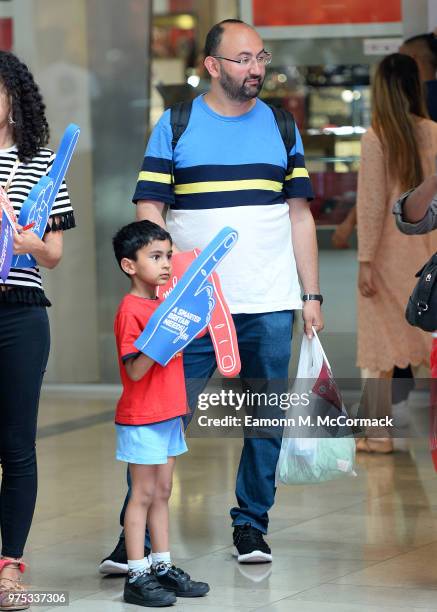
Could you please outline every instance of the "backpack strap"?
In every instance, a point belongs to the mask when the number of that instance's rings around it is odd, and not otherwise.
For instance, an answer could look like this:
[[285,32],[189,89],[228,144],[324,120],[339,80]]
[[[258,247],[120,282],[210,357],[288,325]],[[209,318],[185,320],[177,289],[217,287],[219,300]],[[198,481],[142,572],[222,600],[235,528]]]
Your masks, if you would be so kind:
[[288,161],[289,153],[294,146],[296,141],[295,132],[295,121],[292,113],[285,109],[268,104],[274,116],[285,147]]
[[190,118],[192,107],[192,101],[183,101],[172,106],[170,110],[170,121],[172,132],[172,140],[171,144],[173,153],[180,138],[186,129]]
[[[170,110],[170,121],[172,132],[172,139],[171,143],[173,154],[179,140],[186,129],[190,118],[192,107],[192,101],[183,101],[172,106]],[[289,153],[294,146],[296,141],[295,134],[295,121],[293,115],[285,109],[276,107],[272,105],[268,104],[275,118],[286,152],[288,160]]]
[[177,103],[170,108],[170,121],[172,132],[172,139],[171,143],[172,149],[171,178],[173,184],[174,182],[174,152],[180,138],[186,129],[190,118],[192,107],[192,100],[190,101],[184,101]]

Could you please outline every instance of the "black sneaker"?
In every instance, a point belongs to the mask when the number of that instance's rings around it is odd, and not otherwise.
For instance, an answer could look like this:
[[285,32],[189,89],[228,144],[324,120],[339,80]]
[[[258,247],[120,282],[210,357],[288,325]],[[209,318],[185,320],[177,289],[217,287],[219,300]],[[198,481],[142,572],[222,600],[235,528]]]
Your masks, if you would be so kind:
[[174,566],[170,566],[164,563],[159,563],[152,568],[152,572],[162,587],[166,589],[174,592],[177,597],[201,597],[205,595],[209,592],[210,588],[208,583],[193,581],[188,574],[181,569]]
[[129,582],[129,576],[126,577],[123,596],[125,602],[145,607],[162,607],[169,606],[176,602],[176,595],[172,592],[163,588],[152,573],[148,572],[144,572],[138,576],[134,582]]
[[[125,539],[121,537],[112,553],[101,561],[99,568],[99,572],[103,574],[125,574],[128,572],[127,555],[125,544]],[[146,546],[144,549],[144,556],[147,558],[150,554],[150,550]]]
[[248,523],[241,525],[236,525],[233,532],[234,554],[240,563],[267,563],[272,562],[272,558],[271,549],[264,540],[262,532]]

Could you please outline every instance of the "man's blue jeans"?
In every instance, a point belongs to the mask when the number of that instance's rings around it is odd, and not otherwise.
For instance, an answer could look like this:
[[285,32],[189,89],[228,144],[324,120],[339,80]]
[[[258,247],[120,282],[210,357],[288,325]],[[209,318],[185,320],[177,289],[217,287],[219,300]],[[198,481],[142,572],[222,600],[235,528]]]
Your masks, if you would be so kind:
[[[277,312],[253,314],[233,314],[237,335],[242,368],[240,376],[244,390],[267,394],[286,392],[288,385],[288,367],[291,354],[291,342],[294,311],[281,311]],[[274,503],[275,491],[275,471],[281,445],[281,436],[277,431],[275,436],[260,438],[245,437],[236,482],[236,496],[238,505],[230,510],[234,526],[248,523],[267,534],[268,520],[268,512]],[[194,341],[184,349],[184,367],[189,405],[192,412],[184,421],[187,427],[196,407],[198,395],[202,392],[216,368],[215,354],[209,334]],[[130,494],[129,490],[120,517],[120,525],[124,524],[124,514]],[[273,407],[271,416],[279,416]],[[146,534],[146,545],[150,545]]]

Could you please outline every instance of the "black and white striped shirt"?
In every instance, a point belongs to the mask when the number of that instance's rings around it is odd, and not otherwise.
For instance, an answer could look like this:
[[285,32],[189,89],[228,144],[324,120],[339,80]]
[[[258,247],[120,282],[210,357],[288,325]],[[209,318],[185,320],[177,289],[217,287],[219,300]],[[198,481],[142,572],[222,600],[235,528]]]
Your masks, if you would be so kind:
[[[17,168],[7,193],[18,220],[22,205],[35,185],[43,176],[48,174],[55,158],[55,154],[47,148],[41,148],[28,164],[20,163]],[[29,290],[31,291],[18,291],[18,295],[40,294],[44,297],[41,277],[38,267],[31,268],[12,268],[6,281],[6,285]],[[66,185],[64,180],[60,188],[52,209],[50,216],[60,218],[60,223],[56,226],[52,225],[52,229],[68,229],[75,226],[73,211]],[[7,149],[0,149],[0,185],[5,186],[9,178],[17,158],[17,148],[14,146]],[[13,301],[24,301],[35,304],[35,299],[20,298]],[[0,292],[0,299],[10,297],[7,292]]]

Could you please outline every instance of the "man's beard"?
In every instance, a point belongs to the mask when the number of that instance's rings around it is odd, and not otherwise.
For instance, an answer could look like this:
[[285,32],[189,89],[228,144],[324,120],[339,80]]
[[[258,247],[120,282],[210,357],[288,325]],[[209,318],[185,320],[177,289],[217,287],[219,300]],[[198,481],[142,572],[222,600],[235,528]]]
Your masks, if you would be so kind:
[[[222,67],[219,81],[227,96],[232,100],[242,102],[250,100],[258,96],[259,93],[262,88],[264,79],[260,77],[247,77],[241,84],[234,80]],[[258,78],[259,82],[255,85],[248,85],[246,81],[255,79]]]

